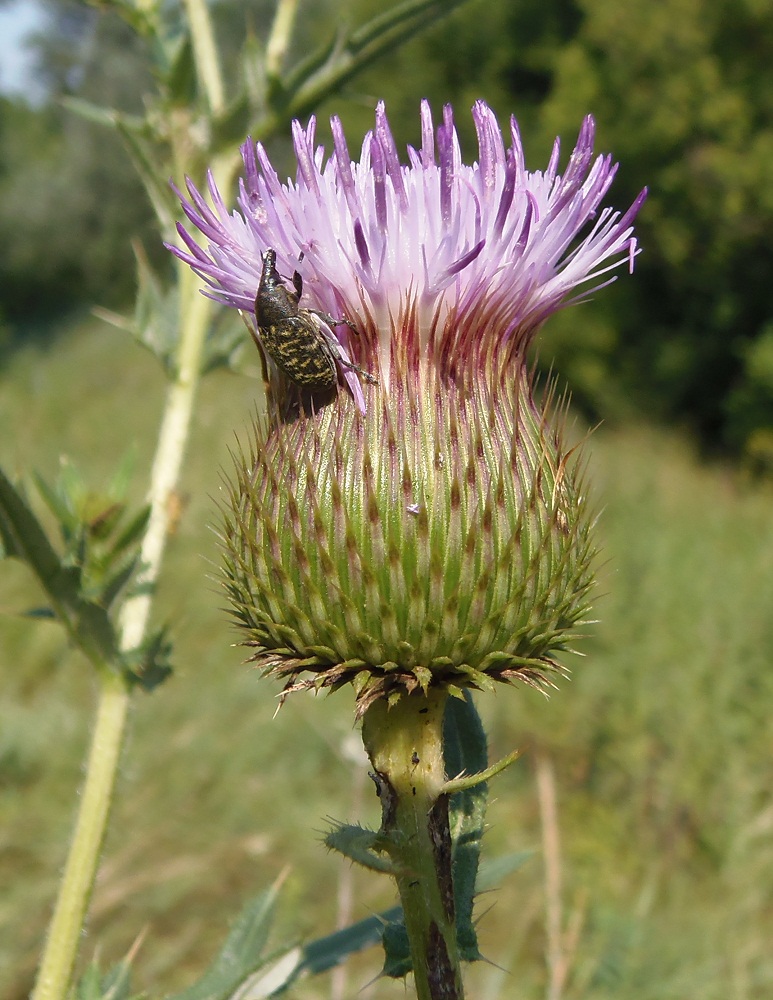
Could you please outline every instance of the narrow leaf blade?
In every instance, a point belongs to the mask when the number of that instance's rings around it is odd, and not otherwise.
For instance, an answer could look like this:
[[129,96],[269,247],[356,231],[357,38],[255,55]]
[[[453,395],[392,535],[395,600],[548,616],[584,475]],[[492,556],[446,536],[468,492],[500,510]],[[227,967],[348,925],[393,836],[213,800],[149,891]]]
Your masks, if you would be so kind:
[[278,892],[278,884],[271,888],[250,901],[234,923],[223,946],[211,965],[199,981],[180,993],[174,995],[167,1000],[228,1000],[242,984],[271,958],[263,954],[271,925]]

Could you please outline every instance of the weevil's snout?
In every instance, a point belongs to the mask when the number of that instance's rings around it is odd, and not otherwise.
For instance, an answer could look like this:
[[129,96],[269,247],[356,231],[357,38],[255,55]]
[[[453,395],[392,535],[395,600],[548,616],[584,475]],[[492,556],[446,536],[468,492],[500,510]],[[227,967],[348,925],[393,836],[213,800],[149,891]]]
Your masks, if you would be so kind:
[[276,268],[276,251],[272,249],[267,249],[263,255],[263,263],[260,283],[263,287],[277,284],[281,282],[281,278]]

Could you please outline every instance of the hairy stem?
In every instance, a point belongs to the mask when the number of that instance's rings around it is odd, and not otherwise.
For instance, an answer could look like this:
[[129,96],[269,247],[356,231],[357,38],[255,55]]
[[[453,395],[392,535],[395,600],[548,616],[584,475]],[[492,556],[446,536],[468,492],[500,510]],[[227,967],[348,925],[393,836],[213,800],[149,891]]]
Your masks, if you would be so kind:
[[87,766],[86,781],[83,789],[72,843],[60,887],[32,1000],[60,1000],[67,994],[106,827],[122,744],[130,693],[122,676],[111,671],[102,670],[100,698]]
[[368,709],[363,722],[363,740],[372,763],[382,805],[382,824],[378,846],[392,861],[408,934],[418,1000],[463,1000],[463,988],[456,932],[451,839],[449,825],[449,796],[442,791],[445,779],[442,738],[443,715],[447,694],[430,690],[426,697],[421,693],[405,696],[391,708],[383,701],[377,701]]
[[266,48],[266,70],[269,77],[279,78],[288,49],[297,12],[298,0],[278,0],[277,6],[273,23]]
[[184,0],[193,49],[198,79],[207,99],[210,110],[216,114],[223,110],[225,103],[225,95],[218,52],[208,8],[205,0]]
[[[130,694],[123,679],[110,666],[103,669],[101,696],[76,826],[48,935],[32,1000],[63,1000],[69,990],[84,921],[110,811],[124,737]],[[119,627],[121,650],[128,651],[142,644],[152,605],[152,591],[159,574],[170,521],[170,500],[180,475],[191,422],[211,304],[198,290],[198,281],[188,268],[180,268],[180,335],[175,376],[170,385],[161,424],[148,495],[151,511],[140,553],[142,586],[121,608]],[[217,177],[227,185],[230,175]],[[228,175],[224,166],[220,173]]]

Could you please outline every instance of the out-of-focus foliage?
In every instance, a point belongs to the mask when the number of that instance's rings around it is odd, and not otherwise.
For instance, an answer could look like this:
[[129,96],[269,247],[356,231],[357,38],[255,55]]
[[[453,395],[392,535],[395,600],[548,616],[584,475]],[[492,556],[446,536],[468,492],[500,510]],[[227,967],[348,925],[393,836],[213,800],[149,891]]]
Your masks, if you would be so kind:
[[773,256],[773,16],[764,0],[669,0],[656,4],[638,0],[622,5],[615,0],[518,0],[514,3],[473,1],[431,35],[404,50],[388,73],[371,73],[364,86],[385,97],[401,138],[416,142],[416,97],[453,102],[461,130],[474,143],[466,108],[481,95],[504,117],[514,111],[522,128],[529,168],[542,169],[556,134],[569,149],[584,114],[593,113],[598,125],[598,150],[611,152],[622,165],[612,190],[612,200],[622,210],[646,183],[651,193],[636,225],[643,248],[634,280],[620,279],[613,295],[602,296],[585,314],[572,311],[554,318],[541,355],[568,377],[576,400],[591,416],[612,419],[638,412],[691,425],[707,446],[743,451],[757,466],[773,468],[773,301],[770,290]]
[[[657,4],[626,4],[582,0],[583,20],[577,35],[555,55],[553,91],[541,111],[546,129],[565,132],[585,107],[594,111],[601,125],[601,145],[612,150],[622,163],[620,190],[625,200],[645,181],[652,191],[639,228],[645,251],[637,279],[625,286],[625,311],[616,318],[617,338],[607,338],[606,369],[624,378],[624,385],[666,417],[687,417],[706,439],[739,448],[773,424],[773,365],[763,357],[770,354],[771,283],[773,264],[773,21],[769,5],[755,0],[666,0]],[[767,462],[773,461],[773,447],[768,446]]]
[[[384,97],[399,142],[418,142],[418,99],[454,103],[461,134],[472,150],[474,138],[467,110],[474,99],[483,96],[503,118],[515,111],[523,131],[529,167],[542,169],[556,133],[569,149],[583,115],[591,111],[598,121],[598,150],[611,151],[622,165],[611,198],[622,210],[646,183],[651,193],[637,224],[643,248],[634,280],[621,279],[613,294],[601,297],[591,310],[557,317],[541,354],[570,379],[576,401],[592,416],[613,420],[637,411],[693,427],[706,445],[745,453],[760,468],[773,468],[773,334],[770,284],[773,262],[773,20],[767,0],[631,0],[473,0],[424,36],[408,43],[353,83],[347,96],[319,111],[341,113],[352,133],[371,127],[374,100]],[[0,106],[0,225],[7,250],[0,268],[6,318],[16,318],[34,306],[125,298],[134,277],[126,242],[146,217],[141,194],[115,137],[48,107],[34,110],[5,103]],[[145,82],[141,63],[112,17],[52,0],[62,30],[41,49],[54,96],[64,92],[131,109],[138,106]],[[373,15],[377,0],[332,0],[323,6],[307,0],[294,44],[297,53],[334,36],[335,24]],[[226,43],[248,29],[264,37],[272,5],[247,9],[233,0],[215,6],[219,34]]]
[[0,261],[1,308],[8,320],[19,321],[56,316],[84,302],[120,303],[133,292],[135,267],[129,239],[152,236],[151,217],[141,186],[117,136],[108,130],[61,110],[60,99],[74,94],[130,110],[140,110],[140,97],[147,78],[140,50],[130,31],[113,15],[98,15],[70,4],[58,4],[52,15],[51,28],[39,42],[40,59],[50,99],[38,109],[20,101],[0,100],[0,231],[4,248]]

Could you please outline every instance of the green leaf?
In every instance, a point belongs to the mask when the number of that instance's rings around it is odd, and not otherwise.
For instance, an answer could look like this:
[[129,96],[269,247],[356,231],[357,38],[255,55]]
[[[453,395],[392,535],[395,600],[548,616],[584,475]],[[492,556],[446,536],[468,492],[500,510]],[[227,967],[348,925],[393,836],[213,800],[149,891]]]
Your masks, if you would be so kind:
[[[283,981],[275,986],[273,992],[265,995],[272,997],[280,996],[297,980],[306,975],[321,974],[344,962],[353,954],[381,943],[389,950],[382,973],[400,979],[410,971],[409,947],[403,921],[401,905],[397,905],[380,914],[369,917],[346,928],[308,943],[300,949],[299,960],[284,973]],[[504,877],[517,870],[534,855],[533,851],[515,852],[481,864],[477,892],[486,891],[498,885]]]
[[112,607],[118,597],[127,587],[139,563],[139,557],[133,559],[121,570],[110,577],[100,592],[99,597],[99,604],[108,610]]
[[393,872],[392,862],[384,855],[377,851],[378,833],[358,825],[338,824],[324,838],[325,846],[342,854],[351,860],[371,870],[389,874]]
[[131,1000],[130,984],[131,964],[124,960],[115,965],[103,976],[100,971],[99,965],[95,960],[90,964],[75,987],[74,994],[75,1000]]
[[235,145],[243,142],[249,130],[253,115],[253,107],[247,92],[243,91],[233,100],[227,104],[224,110],[214,116],[211,125],[211,154],[220,154],[233,151]]
[[137,461],[137,450],[135,446],[130,446],[126,451],[120,460],[117,468],[110,481],[108,488],[108,494],[113,500],[123,501],[127,494]]
[[346,928],[308,943],[299,950],[297,961],[285,970],[282,980],[274,985],[271,992],[263,995],[273,997],[281,996],[289,987],[301,977],[323,973],[343,963],[353,954],[381,943],[386,926],[401,919],[402,911],[399,905],[381,914],[369,917]]
[[66,541],[77,531],[78,519],[75,509],[68,496],[58,489],[53,489],[37,471],[33,471],[32,475],[37,489],[41,497],[58,521]]
[[92,962],[87,968],[75,987],[75,1000],[100,1000],[102,995],[101,976],[99,966],[96,962]]
[[446,773],[450,778],[461,773],[472,774],[486,769],[488,762],[488,751],[485,731],[469,690],[465,690],[463,699],[448,699],[443,722],[444,757]]
[[175,234],[175,206],[173,193],[164,179],[169,175],[163,164],[157,161],[151,142],[137,130],[131,127],[121,117],[116,121],[116,126],[124,141],[156,215],[164,239],[172,239]]
[[153,353],[162,363],[167,374],[173,371],[179,338],[178,290],[176,285],[166,289],[155,273],[141,245],[136,242],[133,247],[137,265],[138,290],[133,321],[129,323],[129,328],[139,343]]
[[[115,318],[101,310],[102,317],[124,329],[128,329],[140,344],[149,350],[161,361],[167,374],[173,372],[176,361],[179,338],[179,291],[176,285],[165,287],[152,268],[142,247],[136,244],[134,248],[137,265],[138,291],[133,319]],[[206,335],[201,364],[202,375],[218,368],[238,369],[237,358],[249,342],[242,319],[234,310],[222,308],[214,311]]]
[[139,131],[146,127],[144,121],[141,117],[127,115],[111,108],[107,108],[79,98],[66,97],[61,100],[64,107],[81,117],[89,121],[112,128],[117,128],[120,122],[123,127]]
[[492,860],[481,863],[476,886],[476,893],[485,892],[497,887],[505,877],[520,869],[524,864],[534,856],[534,850],[526,850],[518,852],[513,852]]
[[[410,971],[409,951],[403,922],[401,905],[397,905],[380,914],[369,917],[346,928],[308,943],[300,949],[298,961],[285,971],[282,982],[274,986],[273,992],[265,995],[273,997],[282,995],[293,983],[303,976],[321,974],[344,962],[353,954],[383,942],[386,935],[391,955],[383,970],[385,974],[400,978]],[[504,877],[520,868],[534,854],[533,850],[508,854],[492,861],[481,864],[477,889],[478,893],[498,886]]]
[[[294,969],[288,973],[286,982],[270,996],[279,996],[289,986],[303,975],[316,975],[343,963],[352,955],[383,942],[389,956],[384,965],[384,974],[399,979],[411,971],[408,939],[405,930],[402,907],[398,905],[327,936],[311,941],[301,949],[301,957]],[[484,892],[500,884],[505,877],[516,871],[534,855],[534,851],[518,851],[481,864],[478,879],[477,892]]]
[[275,957],[263,954],[271,925],[279,887],[276,882],[273,887],[249,902],[233,925],[223,946],[211,965],[199,981],[180,993],[174,995],[167,1000],[228,1000],[242,984]]
[[263,46],[251,30],[247,36],[240,55],[241,61],[241,73],[244,89],[252,109],[253,120],[259,120],[265,118],[266,99],[267,89],[265,51]]
[[82,596],[82,575],[79,567],[66,565],[52,545],[44,529],[22,495],[0,470],[0,537],[6,556],[20,559],[30,567],[47,595],[58,618],[65,626],[75,644],[96,664],[112,664],[118,660],[116,637],[106,610]]
[[340,28],[330,39],[309,54],[290,71],[280,83],[285,93],[291,94],[298,89],[317,72],[321,70],[332,61],[335,55],[345,47],[345,37]]
[[403,978],[412,971],[412,960],[410,954],[410,944],[401,909],[399,919],[389,922],[385,927],[383,933],[383,945],[385,957],[382,974],[391,978]]
[[378,58],[414,36],[434,22],[448,15],[466,0],[408,0],[381,13],[359,28],[348,37],[338,36],[329,44],[314,52],[292,70],[285,79],[283,93],[278,103],[290,118],[301,116],[316,108],[321,100]]
[[[450,799],[449,818],[453,848],[453,873],[457,923],[457,938],[462,957],[469,962],[480,958],[472,915],[487,802],[487,782],[481,782],[473,787],[453,794]],[[469,691],[465,691],[464,699],[448,699],[443,724],[444,756],[447,776],[455,776],[463,772],[470,774],[485,770],[488,759],[485,731]]]
[[186,33],[175,40],[174,48],[165,81],[168,95],[172,105],[185,107],[194,105],[197,97],[197,80],[195,63],[190,35]]
[[142,538],[150,516],[150,505],[144,505],[123,529],[111,547],[111,552],[114,556],[125,551],[138,544]]
[[235,371],[239,370],[239,359],[247,346],[252,347],[251,338],[248,336],[243,319],[232,309],[220,309],[214,311],[212,324],[206,339],[202,361],[202,375],[221,368],[225,368]]
[[166,628],[162,628],[148,637],[142,645],[122,655],[122,667],[124,675],[129,683],[140,687],[147,692],[152,691],[167,679],[172,673],[170,662],[172,645]]

